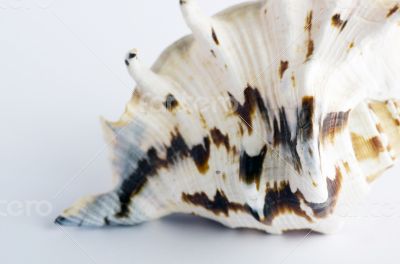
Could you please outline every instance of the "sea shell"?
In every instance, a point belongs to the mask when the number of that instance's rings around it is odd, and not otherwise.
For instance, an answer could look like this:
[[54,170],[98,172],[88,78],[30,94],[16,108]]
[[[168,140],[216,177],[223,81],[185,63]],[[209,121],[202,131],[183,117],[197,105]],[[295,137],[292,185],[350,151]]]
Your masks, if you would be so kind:
[[193,34],[178,41],[166,50],[151,70],[141,63],[135,50],[129,53],[125,62],[138,85],[119,122],[104,122],[104,127],[112,149],[114,171],[118,181],[116,188],[108,193],[82,199],[56,219],[57,224],[85,226],[133,225],[174,213],[191,213],[217,221],[229,227],[253,228],[276,234],[289,230],[308,229],[324,233],[334,232],[345,222],[346,216],[367,193],[371,182],[393,165],[400,151],[400,103],[393,95],[400,82],[400,1],[383,0],[271,0],[248,3],[233,7],[213,17],[203,15],[192,0],[179,0],[183,15]]

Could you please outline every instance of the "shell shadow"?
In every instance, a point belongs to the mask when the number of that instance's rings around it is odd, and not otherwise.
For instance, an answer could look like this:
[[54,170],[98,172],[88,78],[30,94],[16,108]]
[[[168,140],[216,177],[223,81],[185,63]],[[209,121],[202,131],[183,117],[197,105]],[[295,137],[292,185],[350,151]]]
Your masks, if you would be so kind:
[[[196,230],[200,232],[218,233],[221,234],[235,233],[239,235],[249,235],[261,237],[275,237],[275,236],[260,230],[245,228],[236,228],[232,229],[218,222],[208,219],[194,215],[176,213],[162,218],[158,221],[169,226],[169,227],[174,228],[181,230],[183,229],[188,230]],[[322,236],[322,234],[305,229],[303,230],[297,230],[284,232],[283,236],[286,239],[301,239],[307,236],[308,237]]]

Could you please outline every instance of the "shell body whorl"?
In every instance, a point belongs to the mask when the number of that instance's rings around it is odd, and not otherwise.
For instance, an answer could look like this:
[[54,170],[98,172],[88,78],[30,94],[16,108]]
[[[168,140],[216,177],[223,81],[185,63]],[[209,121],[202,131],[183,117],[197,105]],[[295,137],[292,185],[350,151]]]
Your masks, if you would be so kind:
[[287,230],[308,229],[328,234],[340,227],[352,206],[365,196],[372,181],[393,165],[400,152],[400,103],[393,96],[400,83],[400,20],[400,1],[384,0],[343,1],[339,0],[271,0],[248,3],[233,7],[213,17],[204,16],[192,0],[180,0],[182,13],[193,34],[178,41],[166,50],[151,69],[143,65],[136,50],[129,52],[125,62],[137,86],[124,114],[118,122],[104,122],[104,127],[112,149],[114,172],[119,180],[114,190],[109,193],[83,199],[56,220],[61,224],[99,226],[110,225],[133,225],[176,212],[192,213],[218,221],[230,227],[254,228],[277,234]]

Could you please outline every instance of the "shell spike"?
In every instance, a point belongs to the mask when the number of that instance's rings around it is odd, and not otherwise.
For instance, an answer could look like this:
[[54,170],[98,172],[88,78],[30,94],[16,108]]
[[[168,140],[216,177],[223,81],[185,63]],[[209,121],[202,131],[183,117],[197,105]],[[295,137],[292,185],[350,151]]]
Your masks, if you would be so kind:
[[218,39],[213,19],[203,14],[196,1],[190,0],[181,1],[181,7],[182,13],[186,23],[193,33],[197,40],[206,44],[207,51],[212,50],[213,55],[216,56],[215,52],[216,53],[219,48],[220,43]]
[[199,6],[196,1],[192,0],[180,0],[180,4],[182,13],[185,20],[188,26],[192,29],[193,33],[198,32],[200,31],[203,26],[207,26],[207,24],[211,24],[211,18],[210,18],[203,14]]
[[125,60],[125,64],[127,65],[129,73],[133,79],[137,82],[138,90],[143,93],[148,93],[156,95],[163,95],[168,93],[169,91],[174,90],[173,85],[167,81],[167,80],[144,65],[143,64],[138,57],[138,52],[136,49],[132,49],[127,55]]
[[202,44],[201,47],[205,53],[213,59],[219,67],[221,75],[225,75],[225,79],[229,87],[232,87],[230,91],[233,95],[241,101],[243,100],[242,89],[245,84],[245,82],[239,78],[240,72],[238,68],[234,66],[236,63],[232,58],[232,53],[231,55],[227,44],[231,41],[224,33],[225,29],[217,18],[206,16],[201,10],[195,0],[181,0],[180,2],[182,13],[186,23],[193,33],[194,36],[197,41]]

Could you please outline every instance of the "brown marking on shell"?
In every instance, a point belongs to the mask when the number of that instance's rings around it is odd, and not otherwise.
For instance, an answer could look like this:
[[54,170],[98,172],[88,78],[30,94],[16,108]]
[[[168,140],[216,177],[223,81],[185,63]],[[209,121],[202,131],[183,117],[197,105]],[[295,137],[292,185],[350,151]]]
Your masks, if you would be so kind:
[[306,19],[305,28],[304,26],[305,31],[310,32],[312,31],[312,22],[313,16],[313,12],[312,10],[308,12]]
[[301,140],[306,140],[312,138],[313,134],[313,124],[314,120],[315,104],[315,100],[313,96],[304,96],[302,100],[302,105],[298,120],[298,133],[301,139]]
[[238,151],[236,146],[235,145],[231,147],[231,153],[234,155],[238,155]]
[[228,134],[226,135],[223,134],[219,129],[215,127],[210,131],[211,137],[214,143],[217,147],[219,147],[223,144],[228,152],[229,148],[230,150],[229,136]]
[[[234,113],[240,117],[242,121],[248,129],[250,135],[253,131],[252,124],[252,118],[256,110],[257,106],[260,111],[262,116],[269,126],[269,118],[268,111],[264,104],[264,102],[257,88],[252,88],[249,84],[244,91],[244,98],[245,100],[242,106],[231,93],[228,93]],[[240,134],[243,135],[243,133]]]
[[302,196],[299,192],[292,193],[290,186],[288,182],[281,182],[279,186],[276,182],[272,188],[268,183],[266,190],[265,202],[263,211],[264,215],[264,219],[261,220],[264,224],[271,225],[276,217],[286,214],[293,214],[303,218],[312,223],[311,217],[301,208],[301,204]]
[[390,17],[399,10],[399,4],[397,4],[391,8],[388,12],[386,16],[388,18]]
[[306,61],[308,61],[313,54],[314,50],[314,42],[312,38],[312,26],[313,12],[311,9],[308,14],[306,18],[305,30],[308,34],[307,46]]
[[294,74],[294,73],[293,71],[291,78],[293,88],[297,87],[296,86],[296,78]]
[[340,32],[344,30],[343,29],[346,27],[348,20],[344,21],[341,19],[341,15],[339,14],[335,14],[331,19],[331,23],[333,27],[339,28]]
[[349,50],[353,49],[355,45],[354,41],[352,41],[349,45],[348,49],[349,47]]
[[254,100],[252,96],[250,94],[248,88],[246,88],[245,93],[245,101],[243,105],[242,105],[234,98],[232,94],[229,93],[230,98],[232,105],[234,109],[234,113],[238,115],[242,120],[245,124],[245,125],[248,129],[250,135],[251,134],[253,129],[252,126],[252,116],[254,113],[255,109]]
[[[292,158],[291,162],[293,165],[295,170],[300,173],[302,168],[301,160],[296,148],[298,143],[296,138],[292,139],[292,135],[290,127],[287,119],[285,107],[281,107],[279,111],[279,118],[274,117],[273,126],[273,145],[276,147],[282,145],[285,150],[289,152]],[[302,128],[300,125],[299,127],[300,121],[297,128],[299,133],[304,133],[300,131]]]
[[287,61],[281,61],[280,64],[279,71],[279,75],[280,79],[282,79],[284,75],[284,74],[289,67],[289,62]]
[[308,150],[310,156],[314,156],[312,155],[314,154],[312,149],[309,147]]
[[179,102],[176,99],[172,94],[168,94],[166,98],[166,101],[164,103],[165,108],[169,111],[172,112],[179,106]]
[[207,124],[206,120],[203,114],[201,112],[199,115],[201,124],[203,128],[207,128],[208,127]]
[[351,133],[351,136],[353,147],[357,160],[361,161],[369,159],[375,159],[379,157],[380,153],[384,152],[385,148],[382,143],[379,137],[374,137],[367,139],[366,139],[362,136],[355,133]]
[[215,52],[212,48],[210,51],[214,58],[215,57],[216,58],[217,57]]
[[243,136],[244,134],[244,130],[242,124],[239,124],[239,132],[240,136]]
[[186,4],[186,1],[185,0],[181,0],[179,1],[180,5]]
[[347,173],[350,173],[351,171],[350,165],[347,161],[343,163],[343,165]]
[[165,146],[166,158],[164,159],[159,157],[157,150],[153,147],[149,148],[144,157],[138,161],[136,169],[134,169],[130,175],[128,175],[121,184],[118,195],[120,203],[120,209],[115,216],[119,218],[128,217],[130,212],[129,209],[131,199],[141,191],[147,182],[148,178],[156,175],[161,168],[167,168],[182,159],[191,157],[194,161],[200,173],[204,174],[209,170],[208,162],[210,154],[210,141],[208,137],[203,138],[203,144],[199,144],[189,148],[179,131],[175,128],[175,132],[171,132],[171,140],[169,146]]
[[389,111],[388,106],[388,102],[373,102],[369,104],[369,108],[376,113],[376,114],[382,116],[380,117],[384,117],[384,121],[387,122],[390,120],[391,120],[393,126],[397,127],[400,126],[400,121],[392,116],[392,113]]
[[206,193],[202,192],[192,194],[182,193],[181,198],[183,202],[197,206],[203,207],[203,208],[212,212],[216,215],[224,214],[228,218],[230,211],[239,212],[239,211],[244,212],[248,212],[248,210],[245,206],[238,203],[230,202],[223,191],[217,190],[212,200],[209,198]]
[[118,194],[120,203],[120,210],[116,213],[116,217],[121,218],[130,216],[129,206],[133,197],[139,193],[147,182],[148,178],[155,175],[160,168],[168,168],[169,165],[173,164],[178,160],[189,156],[189,148],[177,129],[175,133],[171,132],[171,138],[170,145],[165,147],[166,149],[166,159],[161,159],[158,155],[157,150],[153,147],[150,148],[142,159],[137,162],[137,167],[122,183]]
[[259,154],[255,156],[252,156],[248,155],[246,151],[242,152],[240,157],[239,174],[240,179],[249,185],[255,183],[258,191],[260,184],[260,180],[263,169],[264,160],[267,152],[267,147],[268,146],[264,145]]
[[343,176],[340,170],[337,166],[336,171],[336,176],[334,180],[327,178],[327,182],[328,198],[326,202],[322,203],[312,203],[306,202],[307,205],[313,210],[314,216],[320,218],[324,218],[333,213],[333,211],[336,206],[338,199],[339,194],[342,186]]
[[213,40],[217,46],[218,45],[220,44],[219,40],[217,36],[214,28],[212,28],[212,36]]
[[376,128],[379,133],[383,133],[384,132],[383,128],[381,124],[377,124],[376,127]]
[[328,140],[333,143],[334,140],[337,134],[340,133],[347,127],[350,111],[346,111],[348,112],[338,112],[328,113],[323,121],[322,127],[321,130],[321,137],[324,141]]
[[311,38],[309,39],[308,40],[307,48],[306,61],[308,61],[313,54],[314,50],[314,42]]
[[209,168],[208,162],[210,157],[210,141],[209,137],[205,137],[203,140],[203,144],[200,144],[196,145],[190,150],[190,154],[197,167],[198,171],[202,174],[208,173],[207,172]]
[[379,124],[377,127],[378,131],[386,136],[388,140],[388,145],[390,145],[394,158],[400,154],[400,128],[399,119],[395,118],[389,109],[387,102],[374,101],[369,103],[369,107],[374,114],[378,119]]

